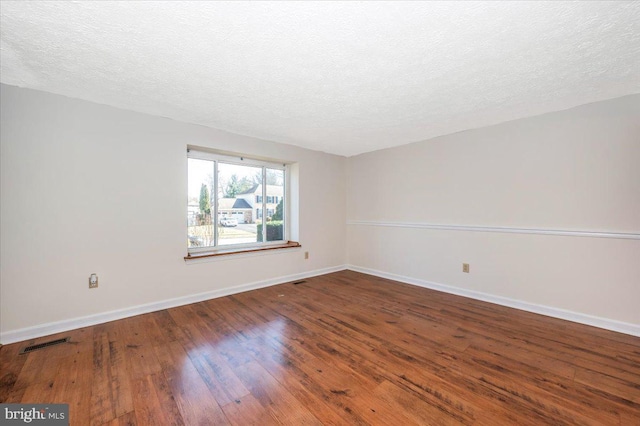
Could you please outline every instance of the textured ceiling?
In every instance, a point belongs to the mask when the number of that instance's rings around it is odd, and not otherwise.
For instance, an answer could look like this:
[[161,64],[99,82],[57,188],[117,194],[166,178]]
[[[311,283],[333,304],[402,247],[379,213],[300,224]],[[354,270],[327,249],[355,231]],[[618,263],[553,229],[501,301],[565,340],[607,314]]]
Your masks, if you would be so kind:
[[640,2],[182,2],[1,2],[1,81],[6,84],[37,89],[267,139],[347,156],[587,103],[640,92]]

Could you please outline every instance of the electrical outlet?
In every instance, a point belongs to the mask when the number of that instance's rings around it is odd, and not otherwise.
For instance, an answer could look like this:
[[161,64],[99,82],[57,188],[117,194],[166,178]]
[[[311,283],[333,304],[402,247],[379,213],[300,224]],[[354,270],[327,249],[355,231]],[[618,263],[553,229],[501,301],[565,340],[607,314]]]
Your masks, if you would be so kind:
[[99,287],[98,286],[98,278],[97,274],[93,273],[92,273],[89,278],[89,287],[90,289]]
[[307,250],[304,254],[304,259],[309,259],[309,253]]
[[462,271],[465,273],[469,273],[470,269],[469,264],[467,263],[463,263],[462,266]]

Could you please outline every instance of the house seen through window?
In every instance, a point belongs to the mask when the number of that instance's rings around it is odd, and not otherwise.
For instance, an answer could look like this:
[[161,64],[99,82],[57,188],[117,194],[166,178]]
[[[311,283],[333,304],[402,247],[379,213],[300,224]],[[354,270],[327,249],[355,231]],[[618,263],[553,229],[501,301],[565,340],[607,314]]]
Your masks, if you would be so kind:
[[188,150],[188,184],[187,231],[189,252],[213,250],[217,248],[249,247],[267,245],[286,240],[286,199],[285,195],[286,165],[271,163],[239,157],[224,156],[205,152]]

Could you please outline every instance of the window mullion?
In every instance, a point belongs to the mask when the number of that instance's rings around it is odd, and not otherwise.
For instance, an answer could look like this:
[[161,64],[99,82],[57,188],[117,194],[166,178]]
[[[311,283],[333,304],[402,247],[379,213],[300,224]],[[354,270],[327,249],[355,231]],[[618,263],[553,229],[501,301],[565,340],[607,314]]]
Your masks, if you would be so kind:
[[218,247],[218,161],[214,161],[214,180],[212,192],[214,200],[213,207],[213,213],[211,216],[213,221],[212,226],[214,237],[214,247]]
[[267,193],[266,169],[267,167],[262,167],[262,209],[263,213],[262,214],[262,224],[263,222],[262,231],[262,239],[263,243],[267,241],[267,216],[266,218],[267,211],[266,207]]
[[[282,193],[282,219],[281,217],[282,225],[282,237],[284,241],[288,241],[288,234],[286,225],[288,220],[286,211],[287,201],[287,174],[286,170],[287,169],[283,170]],[[277,210],[277,205],[276,208]]]

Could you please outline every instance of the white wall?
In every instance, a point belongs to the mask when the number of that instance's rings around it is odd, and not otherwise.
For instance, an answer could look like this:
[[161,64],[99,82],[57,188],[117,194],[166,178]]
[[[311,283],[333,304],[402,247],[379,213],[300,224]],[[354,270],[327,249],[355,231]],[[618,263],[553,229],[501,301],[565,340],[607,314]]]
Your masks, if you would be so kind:
[[[1,85],[1,156],[0,331],[7,337],[22,329],[171,299],[340,266],[345,261],[345,158],[91,103],[46,93]],[[183,259],[186,254],[186,148],[187,144],[296,162],[299,175],[299,240],[304,248],[274,251],[267,255],[220,260],[187,265]],[[88,290],[88,275],[93,272],[100,276],[99,289]],[[305,261],[303,251],[310,251],[310,259]]]
[[[404,146],[351,157],[348,166],[348,263],[361,268],[402,276],[414,281],[447,285],[463,291],[472,291],[640,326],[640,240],[573,236],[539,235],[443,230],[398,226],[404,223],[463,225],[589,231],[640,234],[640,94],[579,107],[569,110],[454,134]],[[471,273],[462,273],[462,262],[470,263]]]
[[[631,96],[349,158],[344,158],[40,92],[2,85],[0,132],[0,331],[5,341],[45,330],[48,323],[72,324],[76,319],[202,293],[231,290],[244,284],[276,282],[278,277],[311,274],[348,263],[360,268],[469,291],[640,325],[640,240],[439,230],[388,226],[406,223],[465,225],[614,232],[640,234],[640,95]],[[298,162],[300,199],[299,238],[303,248],[262,255],[185,265],[186,145],[194,145]],[[101,286],[94,291],[87,288],[88,274],[98,272]],[[471,263],[471,274],[461,273],[461,262]],[[305,262],[303,252],[308,250],[312,256]]]

